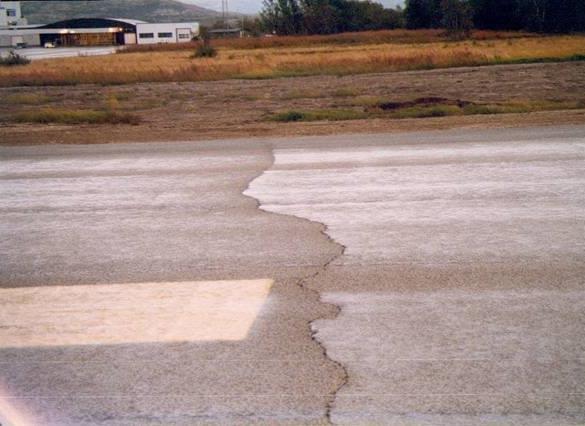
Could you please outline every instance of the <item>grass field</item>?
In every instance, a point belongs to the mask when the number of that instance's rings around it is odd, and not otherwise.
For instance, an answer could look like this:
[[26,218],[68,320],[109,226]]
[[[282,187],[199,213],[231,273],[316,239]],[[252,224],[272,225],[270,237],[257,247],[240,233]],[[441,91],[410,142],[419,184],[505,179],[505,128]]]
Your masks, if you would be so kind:
[[219,54],[216,58],[192,58],[192,49],[173,47],[160,51],[141,51],[102,57],[87,57],[37,61],[25,66],[0,69],[0,86],[72,85],[86,83],[94,83],[107,85],[143,82],[172,82],[235,79],[260,79],[293,76],[322,75],[343,75],[484,65],[547,61],[585,60],[585,35],[536,37],[532,35],[482,32],[467,41],[448,41],[437,32],[401,30],[394,32],[355,34],[318,37],[279,37],[218,42]]
[[[398,30],[364,31],[327,35],[295,36],[285,36],[217,39],[212,42],[215,47],[231,49],[262,49],[273,48],[312,47],[324,45],[353,45],[396,44],[416,44],[437,42],[454,41],[445,35],[444,30],[435,29],[413,30],[398,29]],[[486,31],[476,30],[471,33],[469,40],[479,41],[539,37],[539,34],[520,32],[494,31]],[[189,49],[194,50],[198,43],[184,43],[180,44],[167,44],[137,45],[129,46],[121,52],[172,51]]]

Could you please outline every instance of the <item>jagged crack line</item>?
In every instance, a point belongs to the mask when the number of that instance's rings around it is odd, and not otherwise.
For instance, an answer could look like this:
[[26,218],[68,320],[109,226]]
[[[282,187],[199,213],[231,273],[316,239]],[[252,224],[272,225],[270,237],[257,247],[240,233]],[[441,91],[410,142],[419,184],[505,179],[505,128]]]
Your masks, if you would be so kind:
[[[334,424],[332,420],[332,412],[337,395],[343,387],[347,385],[349,381],[349,373],[347,367],[340,362],[332,358],[328,353],[326,347],[316,336],[317,332],[314,326],[314,322],[326,318],[315,318],[309,322],[311,334],[311,339],[321,348],[323,355],[342,371],[341,383],[333,392],[327,403],[325,415],[329,424]],[[334,303],[324,302],[319,291],[313,289],[308,287],[308,283],[313,280],[326,271],[331,264],[345,254],[347,247],[334,240],[327,232],[328,228],[324,223],[312,221],[318,223],[322,226],[321,232],[332,244],[336,244],[341,248],[339,253],[324,264],[320,270],[310,276],[303,279],[298,284],[308,291],[314,292],[317,296],[320,303],[334,307],[336,311],[335,315],[329,319],[333,320],[341,314],[341,306]]]
[[[332,244],[339,247],[339,252],[326,261],[317,271],[298,280],[296,284],[305,291],[314,295],[321,304],[328,306],[333,307],[335,311],[335,315],[331,316],[322,316],[309,320],[307,324],[311,339],[320,349],[324,358],[328,360],[341,371],[341,380],[339,385],[330,395],[325,408],[325,418],[329,424],[334,424],[331,417],[336,397],[339,392],[349,381],[349,376],[348,369],[340,362],[330,357],[324,344],[316,337],[317,331],[315,330],[314,323],[319,320],[328,319],[332,320],[338,317],[341,312],[342,306],[324,301],[320,292],[310,287],[309,283],[317,278],[326,271],[331,264],[345,254],[347,247],[334,239],[328,232],[327,224],[292,214],[288,214],[280,213],[264,209],[260,200],[251,195],[251,186],[253,182],[263,176],[267,172],[265,171],[249,181],[248,185],[243,192],[244,195],[252,199],[256,202],[257,208],[271,214],[286,216],[290,216],[319,225],[321,234]],[[274,165],[276,160],[272,146],[269,151],[272,158],[271,165],[265,170],[270,170]]]

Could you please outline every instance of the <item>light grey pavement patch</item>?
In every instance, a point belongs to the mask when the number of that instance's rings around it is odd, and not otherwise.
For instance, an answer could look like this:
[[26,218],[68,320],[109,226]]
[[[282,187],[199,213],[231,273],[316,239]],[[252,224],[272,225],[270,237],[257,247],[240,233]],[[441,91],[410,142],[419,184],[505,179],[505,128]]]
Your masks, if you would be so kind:
[[117,51],[117,47],[74,47],[54,48],[50,49],[41,47],[39,48],[30,48],[20,49],[0,48],[0,56],[7,56],[9,52],[14,51],[20,55],[32,60],[50,59],[72,57],[97,56],[108,55],[113,54]]
[[[70,295],[89,290],[88,303],[113,282],[120,298],[103,307],[104,314],[131,296],[133,283],[157,283],[167,291],[177,282],[273,279],[274,283],[244,340],[214,339],[200,342],[186,337],[177,342],[90,343],[82,331],[77,345],[0,347],[0,409],[29,418],[42,425],[187,425],[207,423],[322,423],[331,394],[338,386],[341,373],[310,337],[309,321],[329,315],[331,309],[317,301],[315,294],[300,287],[297,283],[316,272],[339,251],[321,232],[321,227],[304,220],[259,211],[256,200],[241,195],[250,181],[272,165],[272,156],[267,141],[229,141],[205,143],[0,148],[0,288],[26,295],[28,289],[73,286]],[[152,328],[162,325],[153,314]]]
[[320,292],[324,301],[342,306],[341,314],[335,319],[313,322],[316,338],[322,342],[330,356],[348,369],[349,382],[339,390],[332,412],[333,422],[349,424],[432,424],[565,425],[585,423],[585,359],[583,355],[585,336],[585,230],[585,129],[581,127],[566,132],[540,129],[512,132],[441,133],[396,137],[390,144],[365,140],[289,144],[275,150],[275,165],[252,183],[249,194],[259,199],[264,210],[308,219],[327,225],[327,233],[347,250],[309,285]]

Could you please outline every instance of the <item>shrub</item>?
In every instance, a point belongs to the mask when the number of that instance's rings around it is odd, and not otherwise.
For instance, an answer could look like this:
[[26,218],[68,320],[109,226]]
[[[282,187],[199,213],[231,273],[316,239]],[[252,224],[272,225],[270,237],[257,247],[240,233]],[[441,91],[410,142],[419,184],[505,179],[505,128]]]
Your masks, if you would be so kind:
[[286,122],[311,121],[335,121],[356,120],[368,118],[368,114],[362,111],[339,109],[321,109],[323,110],[300,111],[288,111],[275,114],[269,117],[269,121]]
[[302,121],[305,119],[306,115],[305,113],[297,111],[289,111],[287,112],[279,113],[271,117],[272,121],[287,122],[291,122]]
[[196,58],[201,58],[205,57],[209,58],[217,56],[217,51],[213,46],[204,44],[199,46],[198,47],[193,56]]
[[25,65],[30,64],[31,60],[21,55],[20,55],[13,51],[10,51],[7,57],[0,57],[0,66],[14,66]]

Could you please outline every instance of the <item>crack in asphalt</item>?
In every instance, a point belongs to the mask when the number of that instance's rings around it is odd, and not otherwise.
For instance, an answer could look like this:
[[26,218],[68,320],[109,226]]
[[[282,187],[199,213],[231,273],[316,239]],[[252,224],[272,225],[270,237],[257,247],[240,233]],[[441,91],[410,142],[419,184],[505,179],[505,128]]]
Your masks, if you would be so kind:
[[258,209],[266,213],[284,216],[291,216],[303,221],[309,222],[320,226],[320,232],[327,240],[332,245],[338,247],[338,252],[320,266],[316,265],[319,269],[315,272],[299,279],[296,283],[302,290],[312,295],[322,305],[332,308],[333,311],[331,315],[322,315],[307,321],[307,327],[311,340],[319,347],[323,357],[335,366],[340,372],[341,377],[340,382],[337,386],[328,396],[329,397],[325,407],[325,417],[328,424],[334,425],[331,416],[337,395],[342,388],[349,383],[349,373],[347,367],[330,356],[324,343],[319,340],[316,336],[318,332],[314,326],[315,322],[321,320],[333,320],[339,316],[341,312],[341,306],[336,304],[323,301],[321,294],[318,290],[311,288],[310,283],[314,281],[327,270],[330,265],[345,254],[347,247],[333,239],[328,233],[328,226],[324,223],[291,214],[280,213],[264,210],[260,200],[251,195],[247,194],[251,189],[252,183],[265,174],[265,172],[273,168],[276,160],[273,146],[264,146],[268,151],[271,158],[271,164],[263,171],[249,181],[247,186],[242,192],[242,194],[254,200]]
[[317,279],[319,275],[325,272],[332,263],[344,255],[347,248],[346,246],[335,241],[327,232],[328,226],[322,223],[313,221],[311,222],[318,223],[322,226],[321,233],[328,239],[330,243],[334,244],[340,247],[340,252],[327,261],[318,271],[311,275],[302,279],[298,283],[299,286],[307,291],[313,292],[317,297],[320,303],[335,308],[335,314],[330,317],[320,317],[309,321],[309,326],[311,333],[311,338],[320,348],[324,357],[334,364],[336,367],[342,371],[341,383],[337,387],[332,393],[326,405],[326,409],[325,416],[329,424],[334,424],[331,417],[337,395],[342,388],[348,384],[349,380],[349,373],[347,367],[340,362],[332,358],[328,353],[325,344],[316,337],[317,331],[314,326],[314,322],[325,319],[332,320],[336,319],[341,313],[341,306],[331,303],[323,301],[320,292],[308,286],[309,282]]

